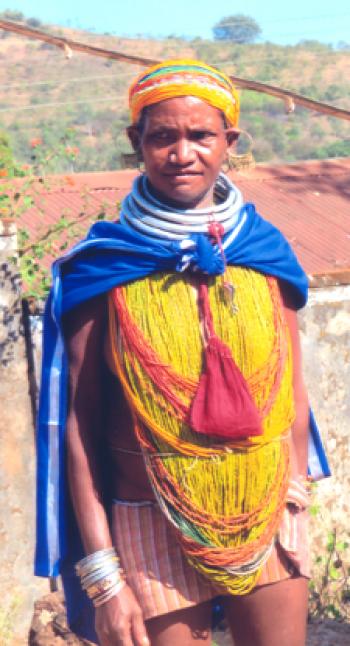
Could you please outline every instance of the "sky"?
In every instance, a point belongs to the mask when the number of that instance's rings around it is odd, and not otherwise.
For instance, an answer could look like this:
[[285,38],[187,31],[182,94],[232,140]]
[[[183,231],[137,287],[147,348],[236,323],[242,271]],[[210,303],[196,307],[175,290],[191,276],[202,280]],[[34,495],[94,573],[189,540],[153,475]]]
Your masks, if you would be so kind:
[[246,0],[242,3],[229,0],[153,0],[83,0],[60,0],[56,2],[45,0],[0,0],[0,11],[7,9],[20,10],[28,17],[35,17],[49,23],[93,30],[99,33],[109,32],[117,35],[134,37],[138,35],[145,35],[156,38],[170,36],[212,38],[212,28],[221,18],[239,13],[254,17],[262,29],[262,41],[267,40],[281,44],[293,44],[305,39],[318,40],[322,42],[336,44],[340,41],[350,42],[350,0],[333,0],[331,4],[317,0],[295,0],[291,3],[274,0],[267,2],[260,0]]

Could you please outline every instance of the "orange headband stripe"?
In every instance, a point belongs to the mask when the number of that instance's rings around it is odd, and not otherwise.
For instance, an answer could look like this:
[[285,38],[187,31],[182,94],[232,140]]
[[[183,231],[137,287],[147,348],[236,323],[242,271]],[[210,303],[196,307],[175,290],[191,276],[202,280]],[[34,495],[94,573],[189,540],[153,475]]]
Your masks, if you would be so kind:
[[129,101],[132,123],[137,123],[143,108],[167,99],[184,96],[196,96],[223,112],[229,124],[234,127],[238,125],[239,109],[239,97],[236,89],[227,75],[199,61],[182,59],[165,61],[149,68],[136,78],[129,90]]

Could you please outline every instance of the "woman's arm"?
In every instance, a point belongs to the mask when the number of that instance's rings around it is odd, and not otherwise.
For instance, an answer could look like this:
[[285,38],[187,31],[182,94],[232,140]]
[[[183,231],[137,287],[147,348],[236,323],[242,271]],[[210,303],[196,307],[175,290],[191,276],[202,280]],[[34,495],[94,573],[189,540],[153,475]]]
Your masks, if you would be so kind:
[[[86,554],[91,554],[99,550],[110,547],[112,542],[107,517],[104,508],[100,474],[102,465],[98,462],[99,448],[104,440],[101,425],[104,418],[104,405],[103,396],[105,375],[104,354],[104,341],[107,323],[107,305],[105,295],[90,300],[73,310],[65,316],[64,325],[69,364],[69,407],[67,423],[67,458],[68,478],[72,501]],[[130,588],[126,585],[111,599],[96,609],[96,629],[101,646],[110,646],[116,642],[126,646],[149,644],[140,608]]]
[[282,296],[286,321],[288,326],[291,340],[293,365],[293,384],[295,408],[296,417],[292,427],[292,447],[294,455],[294,460],[292,456],[292,477],[299,475],[305,478],[307,474],[308,450],[309,410],[309,404],[307,392],[304,381],[302,369],[302,357],[297,313],[290,292],[284,284],[281,289]]
[[101,422],[103,407],[102,397],[103,387],[103,344],[106,322],[106,308],[104,299],[98,298],[85,303],[66,315],[64,325],[69,364],[69,407],[67,423],[67,455],[68,477],[72,500],[86,554],[111,546],[111,538],[103,504],[98,461],[98,445],[101,441]]

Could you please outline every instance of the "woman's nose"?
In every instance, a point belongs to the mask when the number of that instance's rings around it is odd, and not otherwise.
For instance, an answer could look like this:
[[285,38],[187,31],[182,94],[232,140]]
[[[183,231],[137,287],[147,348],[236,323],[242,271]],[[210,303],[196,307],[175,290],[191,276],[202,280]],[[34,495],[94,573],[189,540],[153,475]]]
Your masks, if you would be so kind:
[[176,141],[171,147],[169,154],[169,158],[170,162],[175,164],[182,165],[186,165],[193,162],[195,159],[195,152],[191,142],[185,138],[181,138]]

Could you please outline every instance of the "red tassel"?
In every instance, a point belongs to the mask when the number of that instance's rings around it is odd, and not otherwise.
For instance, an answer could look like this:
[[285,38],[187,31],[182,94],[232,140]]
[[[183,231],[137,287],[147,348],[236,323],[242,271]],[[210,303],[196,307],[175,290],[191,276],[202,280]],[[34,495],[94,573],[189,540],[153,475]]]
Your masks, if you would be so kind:
[[230,350],[218,337],[214,336],[209,339],[205,354],[205,368],[200,378],[197,391],[191,404],[189,424],[194,431],[203,434],[211,435],[221,438],[234,440],[262,434],[262,426],[257,408],[249,392],[245,379],[233,359]]
[[207,284],[203,283],[199,286],[199,297],[198,302],[204,325],[205,333],[208,340],[205,355],[205,366],[199,381],[198,387],[190,408],[189,417],[189,424],[194,431],[224,439],[242,439],[252,436],[261,435],[263,431],[260,417],[245,380],[234,360],[230,350],[217,336],[214,329],[212,314],[210,308]]

